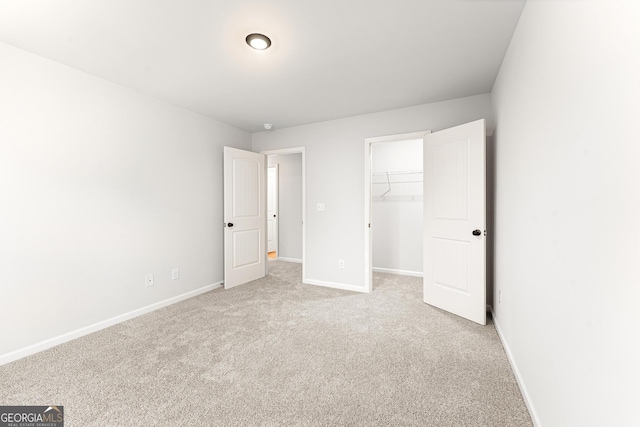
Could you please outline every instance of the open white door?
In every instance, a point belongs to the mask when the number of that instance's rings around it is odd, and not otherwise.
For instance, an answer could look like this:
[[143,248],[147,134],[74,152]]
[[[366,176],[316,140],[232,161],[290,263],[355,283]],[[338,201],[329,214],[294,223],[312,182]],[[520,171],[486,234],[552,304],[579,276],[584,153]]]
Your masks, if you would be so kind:
[[279,169],[277,164],[268,166],[268,187],[267,206],[268,204],[267,213],[267,251],[272,252],[276,251],[276,255],[277,257],[278,241],[278,175]]
[[486,221],[485,206],[485,120],[472,122],[425,136],[424,159],[424,215],[425,219],[424,236],[424,302],[483,325],[486,325],[486,295],[485,272],[486,243],[485,234]]
[[226,289],[266,276],[266,176],[265,167],[266,159],[265,155],[228,147],[224,147],[224,268],[224,285]]

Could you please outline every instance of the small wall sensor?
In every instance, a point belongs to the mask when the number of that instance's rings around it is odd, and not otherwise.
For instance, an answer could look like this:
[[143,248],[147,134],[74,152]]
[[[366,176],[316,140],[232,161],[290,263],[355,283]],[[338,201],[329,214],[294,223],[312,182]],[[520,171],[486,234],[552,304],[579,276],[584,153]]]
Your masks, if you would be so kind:
[[265,122],[264,127],[267,130],[271,130],[272,128],[272,124],[268,123],[266,123]]

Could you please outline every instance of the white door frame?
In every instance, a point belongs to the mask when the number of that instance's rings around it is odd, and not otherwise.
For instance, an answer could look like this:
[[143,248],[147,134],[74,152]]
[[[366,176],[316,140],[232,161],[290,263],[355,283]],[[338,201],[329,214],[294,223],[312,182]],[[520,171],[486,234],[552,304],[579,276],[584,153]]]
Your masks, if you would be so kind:
[[[269,202],[271,198],[271,194],[269,189],[270,181],[269,172],[272,167],[275,171],[275,189],[273,194],[275,201],[274,212],[275,210],[275,219],[270,219],[275,223],[274,228],[274,250],[276,253],[276,259],[278,258],[279,250],[279,235],[278,237],[279,229],[278,225],[279,217],[279,175],[279,168],[278,164],[272,165],[267,165],[267,172],[268,170],[267,181],[268,186],[267,193],[267,206],[269,206]],[[268,228],[267,226],[267,253],[269,253],[269,249]],[[269,209],[267,209],[267,224],[269,221]]]
[[302,282],[306,284],[306,170],[305,151],[305,147],[292,147],[290,148],[278,149],[261,151],[260,153],[268,156],[290,154],[301,154],[302,168]]
[[372,262],[372,255],[371,230],[370,226],[371,222],[371,159],[372,145],[376,143],[398,142],[415,139],[423,139],[432,131],[415,132],[377,137],[366,138],[364,144],[364,192],[365,196],[364,203],[364,223],[365,267],[365,292],[370,293],[373,287],[372,274],[373,267]]

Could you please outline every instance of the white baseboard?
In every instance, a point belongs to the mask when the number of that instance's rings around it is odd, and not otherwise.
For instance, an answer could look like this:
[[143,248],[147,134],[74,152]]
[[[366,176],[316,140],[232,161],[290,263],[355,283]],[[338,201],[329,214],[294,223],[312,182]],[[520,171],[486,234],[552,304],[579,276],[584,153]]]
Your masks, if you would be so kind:
[[56,346],[125,321],[156,310],[176,303],[196,296],[201,294],[221,287],[223,282],[219,282],[158,302],[105,320],[93,324],[40,342],[2,355],[0,355],[0,366]]
[[375,272],[394,274],[407,276],[418,277],[423,277],[423,273],[421,272],[410,271],[402,270],[391,269],[385,268],[374,267],[371,269]]
[[312,285],[332,288],[363,293],[367,293],[367,290],[362,286],[357,286],[346,284],[331,282],[317,280],[311,279],[303,279],[303,283]]
[[529,411],[533,423],[535,427],[542,427],[539,418],[521,375],[509,346],[504,338],[498,321],[492,308],[491,312],[494,325],[500,339],[505,350],[506,354],[516,378],[518,385],[523,396],[524,401]]
[[277,260],[282,261],[296,263],[302,263],[302,259],[293,258],[283,257],[277,257]]

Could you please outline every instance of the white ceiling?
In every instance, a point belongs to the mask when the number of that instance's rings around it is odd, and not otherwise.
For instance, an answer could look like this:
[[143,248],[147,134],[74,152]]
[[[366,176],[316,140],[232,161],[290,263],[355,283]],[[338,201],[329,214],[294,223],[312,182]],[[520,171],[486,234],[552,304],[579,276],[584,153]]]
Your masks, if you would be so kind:
[[[519,0],[183,0],[0,0],[0,40],[7,43],[89,73],[168,101],[251,132],[263,130],[262,123],[273,123],[275,129],[490,92],[525,1]],[[272,39],[272,47],[266,52],[254,51],[245,44],[246,34],[262,31]]]

